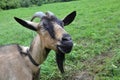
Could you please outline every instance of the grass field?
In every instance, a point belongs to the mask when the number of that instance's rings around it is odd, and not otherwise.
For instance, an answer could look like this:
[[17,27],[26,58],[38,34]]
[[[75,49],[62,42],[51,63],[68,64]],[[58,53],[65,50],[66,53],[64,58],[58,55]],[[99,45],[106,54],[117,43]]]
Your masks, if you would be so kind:
[[70,25],[66,27],[65,26],[65,30],[69,32],[71,35],[74,42],[74,47],[71,53],[67,55],[66,54],[65,71],[66,73],[63,75],[60,74],[55,61],[55,56],[54,51],[51,51],[48,58],[47,59],[41,66],[41,80],[75,80],[72,78],[76,78],[80,76],[84,73],[88,74],[89,72],[89,75],[94,77],[94,80],[120,80],[120,1],[118,0],[80,0],[76,1],[72,1],[70,2],[60,3],[46,4],[38,7],[22,8],[4,11],[0,11],[0,45],[2,45],[14,43],[18,43],[22,45],[29,46],[33,37],[35,36],[35,33],[22,27],[12,18],[16,16],[23,19],[30,20],[32,15],[35,13],[33,12],[41,11],[45,12],[47,11],[51,11],[53,12],[61,19],[69,13],[75,10],[77,11],[77,16],[74,22]]

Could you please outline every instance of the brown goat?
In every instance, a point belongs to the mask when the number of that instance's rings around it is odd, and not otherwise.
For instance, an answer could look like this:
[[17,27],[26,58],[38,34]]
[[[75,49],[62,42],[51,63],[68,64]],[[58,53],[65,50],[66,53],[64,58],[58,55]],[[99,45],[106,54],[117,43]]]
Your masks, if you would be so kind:
[[[65,55],[65,53],[69,53],[71,50],[73,45],[72,40],[69,34],[64,30],[64,26],[65,26],[71,23],[74,19],[76,15],[76,11],[73,11],[73,12],[66,16],[63,20],[59,20],[58,18],[54,16],[54,14],[50,12],[46,12],[45,15],[43,12],[39,12],[35,13],[35,14],[31,20],[32,21],[27,21],[20,19],[16,17],[14,17],[16,21],[25,27],[37,32],[37,34],[35,38],[33,40],[31,46],[30,44],[30,48],[27,48],[16,44],[3,46],[0,47],[0,80],[35,80],[35,77],[39,74],[40,66],[38,66],[44,62],[47,57],[47,56],[50,51],[50,50],[54,50],[56,53],[56,59],[58,66],[58,67],[62,73],[64,73],[63,64],[64,59]],[[41,19],[40,23],[38,23],[32,22],[34,18],[35,18],[37,17],[41,18]]]

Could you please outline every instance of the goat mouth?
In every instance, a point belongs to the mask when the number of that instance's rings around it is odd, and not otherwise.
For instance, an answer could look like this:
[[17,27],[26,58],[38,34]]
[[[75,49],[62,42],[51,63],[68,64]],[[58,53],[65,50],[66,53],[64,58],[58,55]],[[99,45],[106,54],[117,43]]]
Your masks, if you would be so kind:
[[72,49],[73,45],[73,43],[70,43],[66,45],[65,44],[59,45],[57,46],[58,52],[65,53],[63,54],[67,53],[70,53]]
[[63,51],[61,47],[58,47],[58,50],[63,53],[66,53],[64,50]]

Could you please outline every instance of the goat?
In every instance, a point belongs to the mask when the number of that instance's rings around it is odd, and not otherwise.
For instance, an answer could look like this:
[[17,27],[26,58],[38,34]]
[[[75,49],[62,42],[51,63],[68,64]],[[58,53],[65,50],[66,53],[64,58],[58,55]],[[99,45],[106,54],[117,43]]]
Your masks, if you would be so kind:
[[[31,47],[26,47],[16,44],[14,44],[3,46],[0,47],[0,80],[35,80],[35,78],[38,74],[39,75],[40,66],[39,65],[43,63],[47,57],[48,53],[52,50],[54,50],[56,53],[56,59],[59,70],[60,68],[61,73],[64,73],[63,64],[65,57],[65,53],[70,53],[72,49],[73,45],[72,39],[71,38],[69,34],[64,30],[64,26],[65,26],[71,23],[74,19],[76,15],[76,11],[73,11],[73,12],[69,14],[62,20],[58,19],[52,12],[45,12],[47,13],[40,12],[36,12],[32,18],[31,21],[28,21],[15,17],[14,18],[16,21],[25,27],[34,31],[38,33],[37,34],[33,40],[30,46]],[[37,17],[41,19],[42,20],[38,23],[34,22],[31,22]]]

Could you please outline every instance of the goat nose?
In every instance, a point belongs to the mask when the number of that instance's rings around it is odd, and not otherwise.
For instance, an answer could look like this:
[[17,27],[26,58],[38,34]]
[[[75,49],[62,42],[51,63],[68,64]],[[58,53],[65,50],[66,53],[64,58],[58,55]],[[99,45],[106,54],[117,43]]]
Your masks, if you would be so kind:
[[69,37],[64,37],[63,36],[62,41],[68,41],[72,39]]
[[69,34],[64,34],[62,38],[62,41],[68,41],[72,40]]

